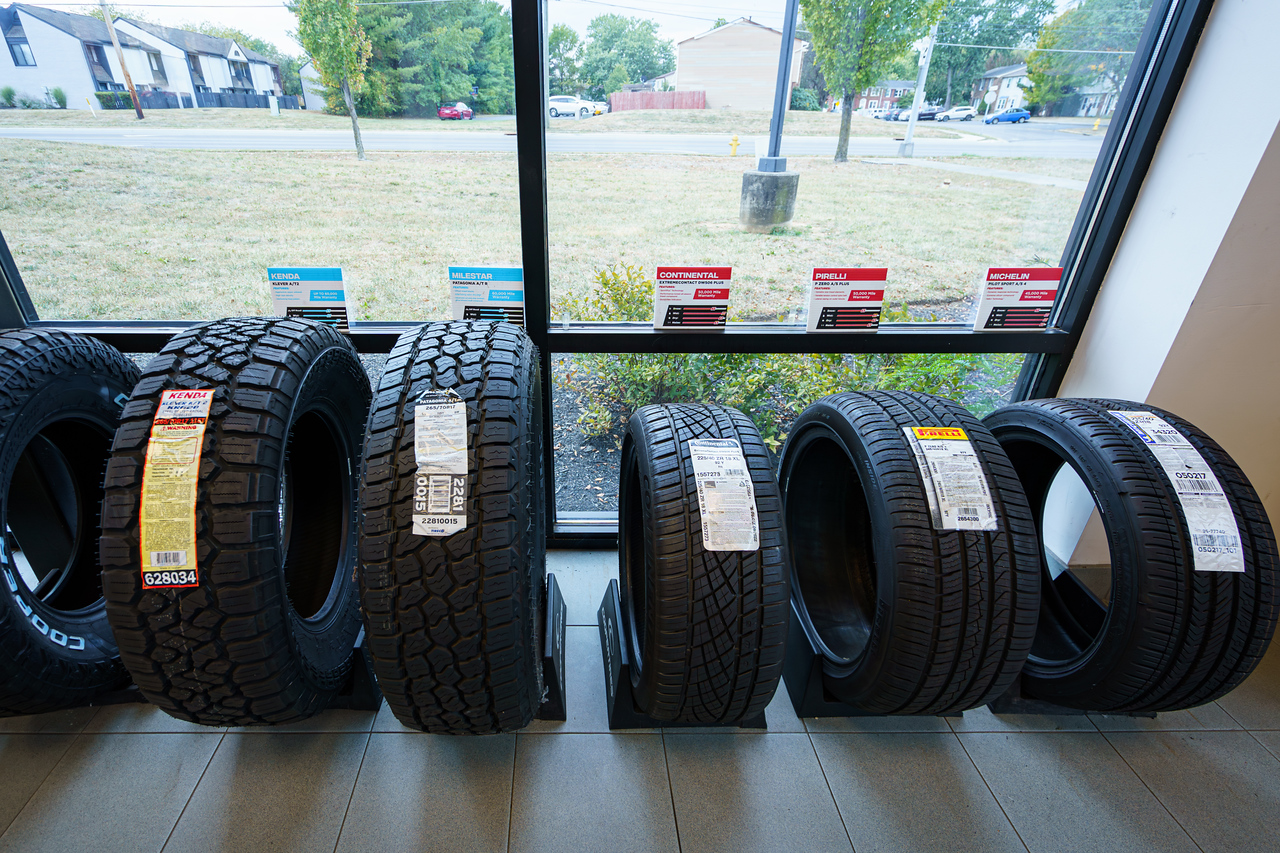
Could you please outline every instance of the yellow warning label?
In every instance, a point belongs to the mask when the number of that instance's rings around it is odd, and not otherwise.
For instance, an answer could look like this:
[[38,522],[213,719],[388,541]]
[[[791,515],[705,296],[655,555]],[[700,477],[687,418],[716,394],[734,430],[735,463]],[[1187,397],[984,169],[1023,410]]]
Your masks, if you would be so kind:
[[195,509],[202,442],[214,391],[209,390],[164,391],[154,417],[144,466],[140,515],[140,544],[143,588],[194,587],[198,582]]
[[914,427],[912,429],[917,439],[926,440],[967,440],[967,434],[960,428]]

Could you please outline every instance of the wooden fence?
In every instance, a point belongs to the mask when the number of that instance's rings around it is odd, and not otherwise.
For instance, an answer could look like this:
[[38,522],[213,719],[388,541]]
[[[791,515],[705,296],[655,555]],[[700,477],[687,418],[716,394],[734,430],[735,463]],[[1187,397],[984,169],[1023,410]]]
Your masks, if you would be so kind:
[[672,91],[662,92],[640,91],[632,92],[613,93],[609,96],[611,112],[644,109],[706,109],[706,91]]

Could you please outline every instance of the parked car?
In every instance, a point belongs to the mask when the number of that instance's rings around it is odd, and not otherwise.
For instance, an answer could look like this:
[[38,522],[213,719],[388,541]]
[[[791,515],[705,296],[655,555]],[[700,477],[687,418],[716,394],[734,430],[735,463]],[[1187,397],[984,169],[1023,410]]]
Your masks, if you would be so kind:
[[888,121],[894,121],[899,113],[904,111],[900,108],[888,108],[881,113],[878,118]]
[[590,102],[582,100],[574,96],[559,95],[561,96],[551,96],[548,100],[548,113],[551,118],[576,115],[585,119],[594,113],[594,105]]
[[442,120],[449,119],[474,119],[474,111],[462,102],[457,102],[456,104],[440,106],[437,111],[438,118]]
[[978,114],[976,108],[969,106],[957,106],[936,115],[936,120],[941,121],[957,120],[960,121],[969,121]]
[[940,107],[932,106],[921,107],[917,120],[922,121],[935,120],[937,116],[941,111]]
[[610,112],[610,105],[606,102],[587,102],[592,106],[593,110],[592,115],[601,115]]
[[991,115],[984,119],[984,124],[990,124],[1004,122],[1016,123],[1028,121],[1030,117],[1030,112],[1022,108],[1010,107],[998,113]]

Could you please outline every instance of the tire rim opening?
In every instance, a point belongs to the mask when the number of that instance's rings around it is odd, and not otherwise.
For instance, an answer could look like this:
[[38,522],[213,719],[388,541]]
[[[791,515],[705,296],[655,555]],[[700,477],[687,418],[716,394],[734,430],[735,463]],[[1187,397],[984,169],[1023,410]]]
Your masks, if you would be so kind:
[[5,496],[3,526],[6,550],[16,575],[14,581],[25,587],[31,596],[53,611],[78,612],[96,604],[103,596],[96,554],[97,514],[103,497],[102,472],[110,450],[110,433],[100,426],[81,421],[66,420],[47,425],[25,446],[18,460]]
[[350,488],[351,475],[346,462],[348,458],[325,418],[313,411],[305,413],[297,419],[289,435],[277,509],[280,520],[280,537],[288,599],[298,616],[305,620],[318,621],[327,617],[337,599],[341,580],[339,570],[349,550],[351,501]]
[[788,478],[786,504],[786,526],[794,567],[794,581],[826,657],[848,663],[856,661],[866,649],[873,625],[877,598],[876,565],[873,551],[872,524],[866,497],[852,460],[841,446],[826,435],[810,433],[810,439],[799,446]]

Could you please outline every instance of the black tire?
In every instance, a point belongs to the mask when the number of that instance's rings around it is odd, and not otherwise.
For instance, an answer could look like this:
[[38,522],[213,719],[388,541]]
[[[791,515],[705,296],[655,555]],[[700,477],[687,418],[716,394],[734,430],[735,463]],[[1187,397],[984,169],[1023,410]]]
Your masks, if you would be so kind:
[[94,339],[57,331],[16,330],[0,333],[0,716],[40,713],[84,704],[100,693],[126,686],[128,679],[105,615],[96,547],[103,474],[122,406],[138,378],[138,369],[117,350]]
[[[834,394],[808,407],[795,422],[782,455],[779,478],[784,494],[786,526],[794,562],[793,602],[809,641],[822,653],[824,686],[837,699],[870,714],[942,714],[978,707],[1003,694],[1020,671],[1033,639],[1038,605],[1038,547],[1027,501],[1003,450],[981,423],[956,402],[909,391]],[[996,516],[997,531],[935,529],[922,476],[904,427],[961,427],[968,437],[984,473]]]
[[[175,717],[208,725],[262,725],[298,721],[323,709],[344,682],[360,623],[355,578],[358,451],[370,397],[368,381],[350,342],[328,325],[300,319],[238,318],[200,324],[173,338],[149,364],[125,409],[108,467],[100,549],[108,615],[126,666],[147,699]],[[139,549],[139,501],[152,419],[164,389],[215,389],[203,442],[195,513],[198,587],[143,590]]]
[[[1112,571],[1105,603],[1067,570],[1051,581],[1047,562],[1042,557],[1044,594],[1037,637],[1023,674],[1024,689],[1033,696],[1068,707],[1103,712],[1159,712],[1195,707],[1225,695],[1251,673],[1264,654],[1275,629],[1278,607],[1276,581],[1277,553],[1274,535],[1258,496],[1238,466],[1217,443],[1184,419],[1148,405],[1116,400],[1055,399],[1022,402],[990,414],[985,421],[1004,446],[1027,491],[1038,529],[1042,528],[1046,495],[1061,465],[1070,464],[1092,494],[1107,533]],[[1191,534],[1171,480],[1140,438],[1108,411],[1151,411],[1177,429],[1211,466],[1232,508],[1244,548],[1244,573],[1195,572]]]
[[[778,489],[767,449],[753,423],[737,409],[707,405],[651,405],[640,408],[630,417],[623,443],[619,495],[619,548],[622,637],[629,654],[633,694],[640,711],[663,722],[731,723],[751,719],[762,713],[774,694],[781,674],[787,634],[790,568]],[[738,440],[754,487],[760,547],[757,551],[706,551],[688,441],[703,438],[725,438]]]
[[[522,328],[505,322],[436,322],[402,334],[391,353],[378,386],[365,440],[362,490],[361,585],[368,648],[382,693],[398,720],[407,727],[436,733],[483,734],[515,730],[530,724],[542,701],[542,649],[546,527],[543,459],[542,392],[537,351]],[[425,537],[412,532],[412,504],[415,483],[414,406],[424,392],[453,389],[466,404],[468,429],[468,484],[466,528],[447,537]]]

